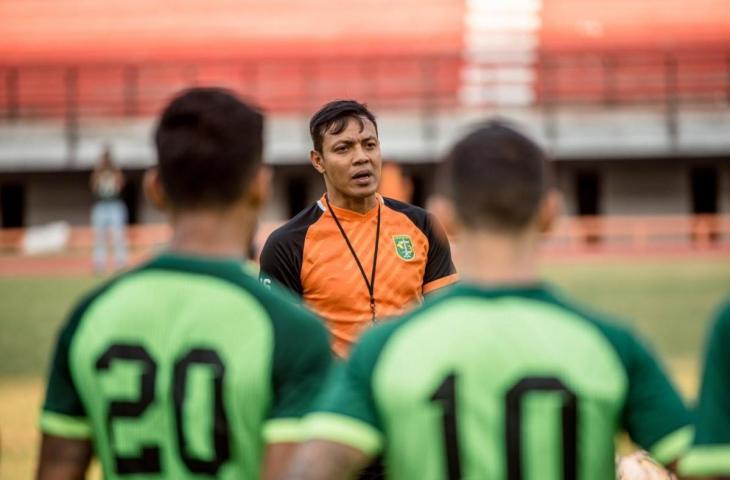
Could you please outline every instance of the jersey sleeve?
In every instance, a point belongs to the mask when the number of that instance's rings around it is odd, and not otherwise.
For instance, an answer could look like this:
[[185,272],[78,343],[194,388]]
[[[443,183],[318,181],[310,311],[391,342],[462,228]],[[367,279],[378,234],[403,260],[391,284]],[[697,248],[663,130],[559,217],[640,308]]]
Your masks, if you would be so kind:
[[652,354],[638,339],[626,332],[623,356],[628,377],[628,389],[622,417],[623,427],[635,443],[650,452],[651,456],[661,463],[666,464],[678,459],[687,449],[690,444],[693,430],[690,415],[678,393]]
[[303,289],[300,275],[302,260],[302,252],[296,242],[288,242],[283,232],[274,232],[268,239],[265,244],[261,253],[260,260],[260,279],[263,284],[268,286],[274,280],[299,296],[303,295]]
[[384,443],[383,429],[373,392],[372,377],[380,353],[388,337],[399,321],[372,328],[360,339],[348,361],[335,367],[313,413],[308,416],[306,424],[307,438],[330,441],[346,445],[370,455],[376,455],[382,450]]
[[729,302],[717,317],[711,331],[707,345],[699,402],[696,414],[696,433],[691,450],[681,463],[682,474],[701,476],[720,475],[730,475],[730,347],[730,304]]
[[43,433],[62,437],[78,439],[86,439],[91,437],[91,425],[87,418],[85,409],[73,379],[70,364],[70,353],[71,343],[78,320],[79,314],[75,314],[61,331],[58,337],[50,369],[45,399],[39,419],[40,427]]
[[456,282],[457,278],[456,271],[452,260],[449,242],[446,234],[443,228],[435,217],[427,213],[426,224],[426,234],[429,244],[428,256],[424,274],[423,285],[422,289],[424,294],[428,293]]
[[275,321],[275,341],[272,371],[273,401],[264,429],[264,438],[269,443],[295,442],[301,440],[302,436],[301,418],[312,409],[315,400],[320,393],[330,371],[332,360],[328,336],[321,322],[302,308],[295,305],[282,303],[277,312],[272,313],[278,317]]

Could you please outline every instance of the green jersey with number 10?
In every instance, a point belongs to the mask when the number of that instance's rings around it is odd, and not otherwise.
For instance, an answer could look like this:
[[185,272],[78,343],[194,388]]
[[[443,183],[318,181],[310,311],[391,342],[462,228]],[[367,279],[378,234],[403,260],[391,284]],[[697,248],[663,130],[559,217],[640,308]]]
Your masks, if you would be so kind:
[[67,438],[93,439],[95,451],[101,461],[105,478],[156,478],[185,479],[212,476],[225,479],[258,479],[264,442],[293,442],[301,437],[299,418],[308,410],[330,367],[329,341],[321,322],[294,304],[295,300],[262,287],[254,274],[245,272],[240,262],[166,254],[131,272],[114,279],[79,304],[60,333],[50,373],[47,395],[40,421],[43,432]]
[[614,480],[614,437],[619,430],[626,429],[633,440],[663,462],[675,459],[689,443],[691,436],[690,418],[681,400],[648,351],[625,329],[606,323],[560,299],[544,286],[489,290],[461,284],[403,319],[374,328],[363,337],[346,366],[333,376],[316,410],[307,421],[308,437],[340,442],[374,455],[383,451],[386,471],[396,479],[518,479]]

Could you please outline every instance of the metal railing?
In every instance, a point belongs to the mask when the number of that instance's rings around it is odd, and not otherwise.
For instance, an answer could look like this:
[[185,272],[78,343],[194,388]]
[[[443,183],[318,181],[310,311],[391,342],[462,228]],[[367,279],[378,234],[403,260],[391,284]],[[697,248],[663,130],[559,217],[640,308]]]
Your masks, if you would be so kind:
[[[156,115],[171,95],[185,87],[197,85],[218,85],[228,87],[253,100],[271,113],[309,114],[327,100],[346,97],[362,99],[378,111],[412,111],[426,118],[467,107],[489,109],[499,105],[509,105],[509,99],[496,99],[494,104],[468,105],[460,97],[464,59],[460,53],[434,56],[411,55],[333,58],[252,59],[233,61],[176,62],[15,65],[0,64],[0,124],[43,119],[60,119],[65,123],[67,140],[72,143],[78,139],[80,122],[86,119],[150,117]],[[610,109],[638,106],[657,106],[663,109],[669,138],[676,139],[679,112],[686,105],[719,105],[730,108],[730,46],[726,49],[684,51],[540,52],[532,65],[533,77],[528,86],[535,93],[532,106],[542,108],[547,138],[556,136],[555,112],[567,106],[587,106]],[[491,89],[511,81],[487,75],[478,88]],[[479,64],[480,69],[508,69],[525,65],[506,61],[492,64]],[[525,87],[524,79],[511,80]]]
[[565,217],[558,222],[553,231],[547,235],[544,247],[546,252],[571,254],[591,252],[604,253],[614,252],[621,253],[661,253],[676,252],[719,251],[730,253],[730,215],[677,215],[655,216],[610,216]]
[[[560,219],[554,229],[545,236],[544,247],[546,254],[623,253],[627,254],[648,253],[689,253],[703,251],[715,251],[730,254],[730,215],[684,215],[638,216],[605,216],[591,217],[567,216]],[[169,241],[171,230],[165,223],[127,226],[127,236],[130,247],[134,250],[148,252]],[[90,252],[93,247],[93,229],[87,226],[71,227],[65,250],[69,252]],[[0,254],[22,254],[24,239],[29,229],[18,228],[14,229],[0,229]],[[279,220],[260,223],[255,242],[261,247],[272,231],[281,225]]]

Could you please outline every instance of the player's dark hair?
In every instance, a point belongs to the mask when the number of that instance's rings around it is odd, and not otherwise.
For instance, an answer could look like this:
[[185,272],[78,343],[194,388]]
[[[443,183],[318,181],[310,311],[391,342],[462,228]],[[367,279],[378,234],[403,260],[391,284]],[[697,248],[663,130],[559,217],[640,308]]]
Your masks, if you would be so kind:
[[262,160],[263,138],[263,114],[256,109],[242,102],[230,91],[217,88],[193,88],[184,91],[174,98],[162,114],[155,135],[161,181],[173,206],[187,208],[228,206],[240,197],[252,179]]
[[461,222],[468,227],[497,229],[502,231],[517,232],[527,226],[537,213],[540,204],[551,183],[547,156],[538,145],[502,120],[493,120],[481,125],[453,146],[444,163],[445,171],[442,187],[453,200],[456,212]]
[[328,103],[313,115],[310,120],[310,133],[314,149],[322,154],[323,138],[327,132],[336,135],[342,132],[347,127],[348,121],[352,118],[359,122],[361,131],[364,127],[364,118],[373,123],[377,134],[377,123],[373,114],[367,109],[366,105],[353,100],[337,100]]

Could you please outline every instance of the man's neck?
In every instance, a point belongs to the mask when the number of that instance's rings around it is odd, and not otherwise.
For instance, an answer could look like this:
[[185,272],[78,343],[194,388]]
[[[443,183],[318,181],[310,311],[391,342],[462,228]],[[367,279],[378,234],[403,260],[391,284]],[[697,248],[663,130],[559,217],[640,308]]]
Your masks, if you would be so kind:
[[516,236],[498,233],[471,230],[460,233],[457,241],[458,259],[457,270],[461,279],[473,283],[485,285],[520,285],[533,284],[539,281],[537,258],[539,243],[539,234],[532,232]]
[[214,257],[247,258],[256,224],[256,213],[247,209],[233,208],[225,211],[199,210],[173,214],[172,222],[173,234],[169,247],[170,252]]
[[366,197],[350,197],[339,194],[329,189],[327,191],[327,198],[332,206],[352,211],[363,214],[366,213],[377,206],[378,199],[375,193]]

